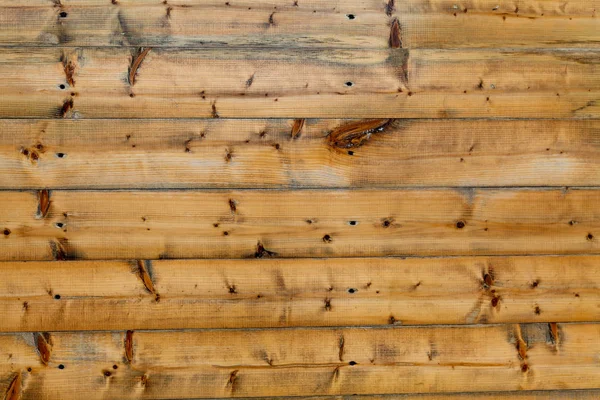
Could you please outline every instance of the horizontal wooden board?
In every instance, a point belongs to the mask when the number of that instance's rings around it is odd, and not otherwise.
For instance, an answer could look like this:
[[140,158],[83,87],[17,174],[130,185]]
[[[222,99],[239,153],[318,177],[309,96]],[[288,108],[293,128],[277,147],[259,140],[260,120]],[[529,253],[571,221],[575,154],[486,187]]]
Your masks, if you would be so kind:
[[531,0],[505,3],[489,0],[461,2],[442,0],[425,1],[421,0],[400,1],[364,0],[333,1],[317,0],[284,1],[278,0],[237,0],[228,2],[215,0],[135,1],[131,0],[99,1],[29,1],[25,4],[9,0],[0,1],[0,45],[11,46],[166,46],[191,47],[220,46],[387,48],[392,18],[399,19],[403,48],[445,48],[474,47],[507,48],[578,47],[597,48],[600,41],[600,20],[596,18],[600,5],[598,0],[557,1]]
[[112,48],[59,49],[51,48],[21,49],[3,48],[0,52],[0,83],[3,88],[3,101],[0,105],[0,117],[21,118],[27,117],[88,118],[278,117],[423,118],[500,117],[531,118],[588,118],[600,116],[600,66],[597,51],[522,52],[481,50],[444,51],[438,50],[386,50],[306,50],[209,49],[195,50],[148,48],[141,52],[134,49]]
[[15,380],[25,399],[61,398],[75,390],[79,398],[106,399],[272,396],[485,391],[500,391],[598,388],[600,369],[598,361],[600,327],[595,324],[536,324],[532,325],[373,329],[318,329],[227,331],[147,331],[76,333],[33,333],[0,335],[0,357],[12,360],[0,366],[0,394]]
[[289,191],[270,190],[174,191],[79,191],[3,192],[0,198],[1,260],[43,260],[67,258],[96,259],[216,258],[381,256],[394,255],[505,255],[600,253],[600,189],[414,189],[410,190],[311,190]]
[[142,261],[128,261],[11,262],[0,263],[0,331],[34,331],[273,327],[312,326],[447,324],[597,321],[600,317],[600,256],[555,257],[496,257],[393,259],[374,258],[356,259],[216,260],[176,260]]
[[[512,121],[472,120],[398,120],[388,123],[375,121],[376,125],[383,124],[382,132],[372,132],[363,126],[365,143],[344,147],[331,140],[330,133],[351,129],[356,122],[346,120],[245,120],[211,119],[197,120],[0,120],[0,189],[65,188],[76,189],[161,188],[296,188],[321,187],[483,186],[600,186],[600,122],[596,120],[563,121],[553,120]],[[298,132],[294,132],[294,124],[303,124]]]

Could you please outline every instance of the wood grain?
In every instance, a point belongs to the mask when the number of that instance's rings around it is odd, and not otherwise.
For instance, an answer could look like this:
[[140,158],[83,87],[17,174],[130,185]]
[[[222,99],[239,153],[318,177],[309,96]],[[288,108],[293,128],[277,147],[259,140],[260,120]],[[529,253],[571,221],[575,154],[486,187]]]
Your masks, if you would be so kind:
[[294,127],[300,120],[251,120],[212,119],[202,120],[0,120],[0,167],[5,173],[0,175],[0,189],[67,188],[71,189],[168,188],[273,188],[443,186],[600,186],[600,122],[593,120],[575,121],[541,120],[519,121],[439,120],[397,120],[369,136],[361,146],[337,147],[330,141],[330,133],[349,126],[350,120],[306,120],[294,135]]
[[[61,398],[76,388],[77,398],[97,399],[227,397],[392,393],[501,391],[597,388],[599,368],[596,357],[600,347],[597,339],[600,329],[596,324],[558,324],[558,343],[549,334],[549,324],[491,326],[373,329],[317,329],[222,331],[134,331],[132,335],[133,355],[131,362],[125,362],[125,332],[51,332],[52,354],[47,366],[41,362],[33,344],[33,334],[0,334],[0,356],[5,360],[11,353],[11,362],[0,365],[0,392],[6,390],[7,382],[18,373],[22,373],[22,389],[25,399],[45,397]],[[527,347],[523,359],[519,354],[515,345],[522,341]],[[569,381],[563,378],[573,371],[578,371]]]
[[471,50],[450,51],[432,50],[351,50],[304,51],[291,49],[257,51],[253,49],[153,49],[147,53],[137,70],[134,87],[129,80],[131,65],[140,52],[134,49],[100,49],[96,48],[58,49],[48,48],[12,49],[2,48],[0,52],[0,82],[5,100],[0,105],[0,117],[83,118],[277,117],[422,118],[502,117],[521,118],[591,118],[600,116],[600,69],[595,51],[542,51],[530,52]]
[[28,1],[26,5],[10,0],[0,2],[0,44],[7,46],[79,46],[228,47],[315,48],[387,48],[392,21],[396,17],[401,28],[402,43],[405,48],[518,48],[597,48],[600,41],[600,23],[596,15],[600,5],[598,0],[557,1],[533,0],[505,3],[489,0],[475,0],[464,2],[441,0],[426,1],[418,0],[388,2],[375,0],[326,1],[322,0],[279,1],[267,0],[212,1],[192,0],[163,2],[158,0],[144,1],[62,1],[57,4],[47,1]]
[[214,258],[384,256],[393,255],[504,255],[599,253],[600,190],[594,189],[417,189],[411,190],[316,190],[284,191],[274,190],[170,191],[51,191],[48,215],[41,219],[37,213],[39,206],[37,193],[5,191],[0,198],[0,227],[6,231],[0,238],[3,246],[1,260],[102,259]]
[[142,273],[135,261],[11,262],[0,263],[0,331],[33,331],[159,329],[188,328],[243,328],[312,326],[449,324],[599,321],[600,258],[595,256],[495,257],[396,259],[369,258],[361,259],[164,260],[140,262],[147,273]]

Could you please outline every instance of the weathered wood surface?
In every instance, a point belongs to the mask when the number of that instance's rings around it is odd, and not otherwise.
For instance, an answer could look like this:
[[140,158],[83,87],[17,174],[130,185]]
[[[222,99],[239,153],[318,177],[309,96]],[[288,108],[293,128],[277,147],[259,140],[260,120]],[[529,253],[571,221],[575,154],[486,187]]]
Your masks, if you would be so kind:
[[24,399],[63,398],[65,394],[76,393],[77,398],[106,399],[272,396],[386,393],[458,392],[534,390],[545,389],[584,389],[597,387],[600,371],[596,356],[600,350],[600,327],[595,324],[551,324],[456,327],[371,329],[313,329],[234,331],[147,331],[80,333],[33,333],[0,335],[0,356],[12,362],[0,365],[0,393],[16,379]]
[[519,118],[590,118],[600,116],[600,68],[597,51],[541,51],[531,52],[476,50],[410,50],[354,50],[333,49],[312,51],[288,49],[258,51],[254,49],[146,49],[141,53],[135,49],[92,48],[64,49],[44,48],[24,49],[2,48],[0,52],[0,82],[4,99],[0,106],[0,117],[87,118],[281,117],[418,118],[504,117]]
[[474,47],[505,48],[528,47],[597,48],[600,41],[600,21],[597,17],[600,4],[598,0],[559,1],[531,0],[512,2],[481,0],[462,2],[443,0],[426,1],[418,0],[402,1],[364,0],[333,1],[315,0],[283,1],[263,0],[219,1],[215,0],[135,1],[131,0],[99,1],[62,1],[55,3],[47,0],[22,2],[6,0],[0,2],[0,46],[144,46],[185,47],[228,46],[362,48],[388,48],[391,23],[395,18],[399,21],[402,45],[406,48],[457,48]]
[[297,326],[400,325],[425,324],[520,323],[528,322],[599,321],[600,256],[549,257],[500,257],[389,259],[373,258],[357,259],[217,260],[177,260],[139,261],[118,261],[26,262],[0,263],[0,331],[128,330],[132,329],[290,327]]
[[100,259],[214,258],[283,257],[323,257],[413,255],[503,255],[599,253],[600,209],[600,190],[594,189],[417,189],[411,190],[312,190],[290,191],[269,190],[177,191],[77,191],[3,192],[0,202],[0,226],[3,230],[1,260]]
[[[454,120],[415,120],[375,121],[376,125],[382,124],[382,132],[366,130],[363,143],[339,143],[332,139],[331,132],[349,132],[355,122],[348,120],[248,120],[212,119],[204,120],[0,120],[0,189],[66,188],[75,189],[165,188],[262,188],[448,186],[600,186],[600,123],[596,120],[532,120],[526,121]],[[293,124],[303,124],[296,133]]]

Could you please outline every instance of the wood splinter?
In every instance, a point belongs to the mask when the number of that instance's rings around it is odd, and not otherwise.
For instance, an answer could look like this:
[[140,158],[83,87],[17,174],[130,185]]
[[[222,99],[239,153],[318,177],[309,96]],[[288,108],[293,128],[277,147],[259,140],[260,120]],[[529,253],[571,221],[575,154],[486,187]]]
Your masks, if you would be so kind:
[[305,123],[305,119],[296,119],[293,124],[291,132],[291,137],[292,139],[296,139],[300,137],[300,135]]
[[138,70],[143,61],[149,52],[153,48],[148,47],[146,48],[140,48],[137,53],[132,59],[132,63],[129,70],[129,83],[132,87],[135,83],[135,78]]

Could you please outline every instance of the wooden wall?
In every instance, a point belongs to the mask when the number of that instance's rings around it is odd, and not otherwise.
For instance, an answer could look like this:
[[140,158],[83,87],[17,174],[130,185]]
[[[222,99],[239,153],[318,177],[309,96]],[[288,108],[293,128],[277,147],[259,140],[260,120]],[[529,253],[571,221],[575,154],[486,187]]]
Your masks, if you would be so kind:
[[383,400],[600,399],[600,0],[0,0],[0,397],[6,400],[47,399],[186,399],[244,397],[281,398]]

